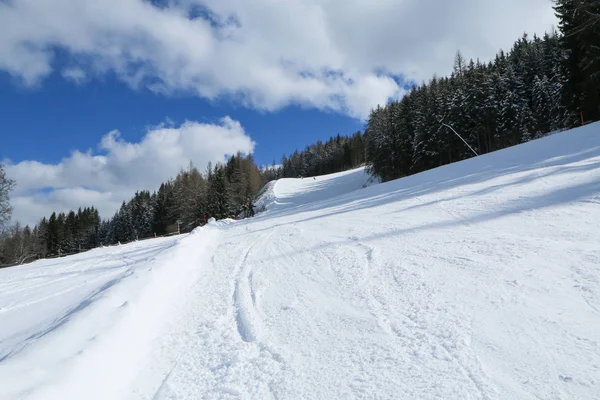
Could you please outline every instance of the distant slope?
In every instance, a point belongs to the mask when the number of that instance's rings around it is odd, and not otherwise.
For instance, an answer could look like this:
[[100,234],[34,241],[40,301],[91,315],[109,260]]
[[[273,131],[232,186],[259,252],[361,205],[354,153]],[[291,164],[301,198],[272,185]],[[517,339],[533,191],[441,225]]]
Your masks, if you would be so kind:
[[0,362],[0,398],[56,399],[307,399],[569,399],[598,400],[600,374],[600,143],[600,124],[594,124],[387,183],[361,188],[368,177],[360,169],[322,177],[270,182],[261,199],[267,211],[243,221],[220,221],[176,239],[152,240],[51,262],[34,263],[32,268],[0,270],[0,348],[5,356]]
[[267,184],[256,203],[256,209],[262,211],[265,209],[269,211],[278,211],[294,209],[312,203],[337,197],[371,185],[379,180],[366,172],[364,167],[359,167],[354,169],[342,172],[315,177],[301,178],[283,178]]

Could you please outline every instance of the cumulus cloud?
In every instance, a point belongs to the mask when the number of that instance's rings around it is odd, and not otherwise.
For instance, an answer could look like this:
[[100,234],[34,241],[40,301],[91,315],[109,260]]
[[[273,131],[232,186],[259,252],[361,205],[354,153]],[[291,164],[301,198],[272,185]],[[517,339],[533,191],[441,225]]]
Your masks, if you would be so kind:
[[112,216],[123,200],[128,199],[137,190],[155,190],[163,182],[175,176],[181,168],[187,167],[190,161],[203,171],[208,162],[225,161],[226,157],[239,151],[246,153],[252,152],[255,144],[245,132],[240,123],[226,116],[217,124],[206,124],[188,121],[179,126],[159,126],[150,128],[139,142],[133,143],[123,140],[118,131],[109,132],[100,141],[97,151],[76,151],[56,164],[46,164],[35,161],[23,161],[15,164],[5,160],[7,175],[16,181],[17,185],[11,196],[14,220],[27,224],[34,224],[42,217],[54,211],[66,211],[83,206],[96,206],[104,217]]
[[[455,0],[290,0],[275,2],[271,0],[172,0],[164,1],[126,0],[12,0],[0,3],[0,68],[20,78],[26,85],[36,85],[53,70],[54,48],[66,50],[83,68],[93,70],[94,75],[111,71],[134,88],[145,88],[167,94],[184,91],[209,99],[227,97],[255,109],[274,110],[292,104],[340,112],[363,119],[372,106],[403,95],[403,90],[392,76],[399,76],[419,82],[436,74],[447,74],[451,69],[454,54],[458,49],[468,58],[490,59],[501,48],[507,48],[525,31],[541,34],[555,24],[551,0]],[[79,75],[73,71],[65,75],[70,79]]]

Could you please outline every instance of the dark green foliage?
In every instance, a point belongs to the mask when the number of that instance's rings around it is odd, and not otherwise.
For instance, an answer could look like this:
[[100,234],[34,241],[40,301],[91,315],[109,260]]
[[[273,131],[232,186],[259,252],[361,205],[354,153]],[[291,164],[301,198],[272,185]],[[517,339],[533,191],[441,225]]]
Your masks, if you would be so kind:
[[[552,33],[541,38],[524,35],[514,45],[509,53],[500,52],[492,63],[486,64],[471,59],[467,64],[459,53],[456,58],[453,72],[450,77],[439,78],[435,77],[428,83],[414,88],[402,99],[371,111],[364,137],[368,169],[385,181],[416,173],[474,156],[469,146],[479,154],[490,152],[537,138],[551,131],[563,129],[568,125],[566,107],[562,93],[562,83],[564,79],[560,62],[563,52],[558,34]],[[470,146],[465,144],[445,123],[455,129]]]
[[358,132],[351,136],[342,136],[338,134],[336,137],[332,137],[324,143],[319,141],[315,144],[306,147],[304,151],[300,152],[296,151],[288,157],[284,155],[280,166],[276,166],[274,162],[272,167],[265,169],[262,174],[266,181],[282,178],[310,177],[344,171],[358,166],[364,163],[365,151],[362,134]]
[[127,202],[123,202],[111,219],[102,221],[97,210],[93,207],[65,213],[53,213],[48,219],[44,218],[32,230],[27,226],[23,229],[18,223],[0,236],[0,265],[13,265],[45,257],[72,254],[99,246],[130,242],[136,240],[173,233],[173,227],[179,226],[179,232],[188,232],[196,227],[204,224],[210,217],[221,218],[249,217],[254,214],[253,203],[258,192],[268,178],[261,175],[252,155],[243,155],[238,153],[225,164],[209,165],[207,172],[203,175],[190,163],[189,168],[180,171],[174,179],[162,184],[157,192],[139,191]]
[[555,0],[554,10],[559,20],[559,28],[562,34],[560,44],[564,51],[563,66],[565,73],[564,85],[566,98],[569,109],[570,125],[578,125],[581,111],[586,121],[595,121],[600,119],[600,0]]
[[208,215],[217,219],[229,218],[234,216],[230,201],[230,194],[227,185],[224,165],[217,164],[214,168],[213,172],[210,176],[208,182],[209,189],[208,200]]
[[17,222],[0,240],[0,265],[12,265],[50,256],[58,256],[75,253],[97,247],[100,243],[100,218],[97,210],[92,207],[66,213],[53,213],[48,219],[44,217],[32,230],[29,226],[21,227]]
[[172,221],[177,219],[175,209],[175,200],[173,183],[170,181],[165,183],[162,183],[158,191],[152,194],[151,203],[154,213],[152,224],[152,231],[158,235],[165,235],[168,226]]

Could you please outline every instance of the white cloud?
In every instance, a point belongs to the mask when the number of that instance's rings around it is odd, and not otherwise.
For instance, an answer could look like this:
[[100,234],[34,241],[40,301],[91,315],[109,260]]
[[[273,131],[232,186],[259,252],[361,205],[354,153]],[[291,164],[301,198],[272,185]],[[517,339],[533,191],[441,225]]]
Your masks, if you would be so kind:
[[372,106],[403,94],[401,88],[388,76],[376,73],[380,71],[418,81],[429,79],[434,73],[447,74],[451,69],[455,52],[460,49],[467,58],[491,59],[500,48],[506,49],[525,31],[541,34],[556,23],[550,0],[455,0],[289,0],[275,2],[271,0],[207,0],[200,2],[211,11],[213,22],[200,18],[188,19],[188,11],[201,0],[164,1],[171,6],[159,8],[144,0],[14,0],[0,3],[0,68],[23,79],[24,84],[34,85],[52,71],[54,46],[65,49],[87,69],[95,74],[112,71],[133,87],[146,88],[166,93],[185,91],[207,98],[232,97],[250,107],[266,110],[274,110],[292,103],[343,112],[356,117],[365,117]]
[[62,71],[62,75],[64,78],[73,82],[76,84],[81,84],[86,80],[87,76],[86,72],[81,68],[79,67],[69,67],[71,68],[67,68]]
[[66,211],[92,205],[99,209],[103,217],[110,217],[117,209],[123,200],[128,200],[136,190],[156,190],[162,182],[175,176],[181,168],[186,168],[191,160],[201,171],[209,162],[225,161],[227,155],[240,151],[244,153],[252,152],[255,144],[237,121],[225,116],[218,124],[204,124],[196,122],[186,122],[180,126],[161,126],[150,128],[139,143],[131,143],[123,140],[116,130],[103,136],[96,153],[91,150],[86,152],[76,151],[56,164],[45,164],[35,161],[24,161],[14,164],[5,160],[7,175],[16,181],[17,185],[11,195],[11,202],[13,206],[13,220],[26,224],[34,224],[42,217],[54,211]]

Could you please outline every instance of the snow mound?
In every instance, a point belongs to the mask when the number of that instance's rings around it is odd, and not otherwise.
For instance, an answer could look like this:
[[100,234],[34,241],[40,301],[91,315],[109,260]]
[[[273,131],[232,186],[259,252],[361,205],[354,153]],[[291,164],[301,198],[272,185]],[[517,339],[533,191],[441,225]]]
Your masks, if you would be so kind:
[[266,211],[271,205],[275,203],[276,197],[275,199],[274,187],[278,181],[271,181],[266,183],[257,195],[257,199],[254,203],[254,207],[255,213],[260,213]]
[[237,221],[231,218],[225,218],[220,220],[216,220],[216,219],[212,217],[208,219],[207,224],[207,225],[217,227],[221,227],[225,226],[230,225],[237,222]]
[[284,178],[270,182],[262,189],[258,199],[255,203],[255,208],[258,212],[271,211],[295,210],[303,206],[330,199],[379,183],[379,179],[367,173],[364,166],[346,171],[314,177],[300,178]]

